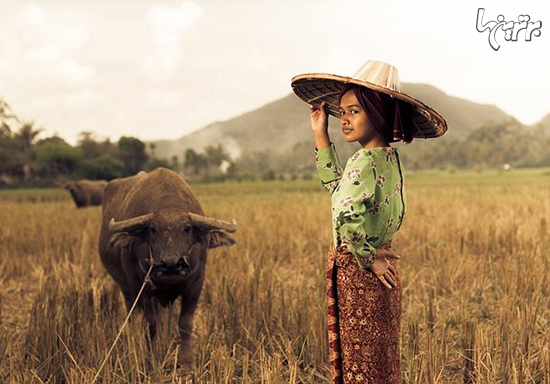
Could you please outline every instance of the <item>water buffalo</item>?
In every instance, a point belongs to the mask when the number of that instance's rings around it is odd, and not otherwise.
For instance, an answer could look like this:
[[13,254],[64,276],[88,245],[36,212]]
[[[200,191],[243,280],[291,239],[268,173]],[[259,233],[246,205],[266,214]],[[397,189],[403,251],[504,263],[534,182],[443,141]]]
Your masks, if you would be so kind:
[[83,179],[78,181],[69,181],[64,184],[64,188],[69,191],[77,207],[80,208],[89,206],[100,205],[102,204],[103,192],[108,182],[104,180],[87,180]]
[[192,362],[190,342],[194,312],[202,289],[208,248],[235,244],[229,234],[236,231],[236,223],[205,217],[202,208],[187,183],[179,175],[165,168],[159,168],[149,173],[141,172],[135,176],[113,180],[105,187],[102,223],[99,242],[99,252],[103,265],[120,287],[128,309],[133,304],[144,281],[148,270],[152,266],[150,277],[138,302],[138,306],[148,322],[151,338],[155,336],[158,305],[169,306],[180,296],[181,308],[179,319],[179,328],[181,343],[179,362],[188,367]]

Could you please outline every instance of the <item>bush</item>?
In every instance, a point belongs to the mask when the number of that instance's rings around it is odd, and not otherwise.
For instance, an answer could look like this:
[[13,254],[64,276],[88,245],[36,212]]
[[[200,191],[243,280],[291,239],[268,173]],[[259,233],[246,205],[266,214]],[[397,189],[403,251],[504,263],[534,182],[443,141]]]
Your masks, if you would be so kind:
[[167,159],[150,158],[144,167],[144,170],[148,172],[160,167],[171,169],[171,167]]
[[110,155],[101,155],[103,156],[82,161],[80,168],[80,172],[84,178],[96,180],[101,179],[110,180],[124,176],[124,164],[121,160]]
[[126,137],[122,136],[118,143],[118,150],[117,157],[123,161],[125,169],[125,175],[130,176],[135,174],[142,170],[149,158],[145,151],[145,144],[139,139],[132,137]]
[[38,174],[43,177],[53,177],[59,175],[68,175],[74,173],[77,168],[82,157],[80,151],[65,142],[58,142],[50,141],[36,145],[33,149],[33,155],[36,160],[36,169]]
[[262,173],[262,180],[269,181],[275,180],[277,176],[275,172],[271,169],[269,169]]

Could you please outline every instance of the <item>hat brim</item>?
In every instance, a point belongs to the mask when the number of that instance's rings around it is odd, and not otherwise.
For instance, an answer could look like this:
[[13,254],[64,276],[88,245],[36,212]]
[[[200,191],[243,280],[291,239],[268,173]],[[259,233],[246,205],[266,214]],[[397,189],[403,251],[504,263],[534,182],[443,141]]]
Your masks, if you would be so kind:
[[334,116],[339,117],[339,102],[338,97],[342,89],[348,84],[355,84],[369,88],[376,91],[381,92],[408,103],[412,106],[411,111],[411,120],[415,127],[413,127],[413,137],[418,138],[434,138],[442,136],[447,130],[447,124],[444,118],[432,108],[418,100],[402,92],[353,78],[330,74],[318,73],[300,75],[293,77],[291,81],[291,85],[293,90],[299,98],[309,104],[317,105],[324,101],[326,102],[329,113]]

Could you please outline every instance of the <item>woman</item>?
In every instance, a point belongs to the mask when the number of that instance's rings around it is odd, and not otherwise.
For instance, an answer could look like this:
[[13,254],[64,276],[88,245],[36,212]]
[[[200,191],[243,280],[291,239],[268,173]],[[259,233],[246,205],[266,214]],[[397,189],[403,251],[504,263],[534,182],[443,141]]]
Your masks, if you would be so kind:
[[[447,130],[445,120],[432,109],[400,91],[396,69],[388,64],[369,60],[352,78],[323,74],[307,74],[293,78],[292,85],[297,95],[309,104],[312,129],[317,149],[316,159],[318,172],[322,183],[332,196],[333,245],[330,249],[327,266],[327,290],[330,360],[333,383],[401,383],[399,340],[402,290],[397,261],[400,257],[391,250],[391,237],[401,226],[407,207],[402,165],[398,151],[389,145],[393,141],[411,142],[414,137],[439,137]],[[341,129],[347,142],[357,142],[362,146],[348,161],[342,171],[334,146],[328,137],[328,113],[339,116]]]

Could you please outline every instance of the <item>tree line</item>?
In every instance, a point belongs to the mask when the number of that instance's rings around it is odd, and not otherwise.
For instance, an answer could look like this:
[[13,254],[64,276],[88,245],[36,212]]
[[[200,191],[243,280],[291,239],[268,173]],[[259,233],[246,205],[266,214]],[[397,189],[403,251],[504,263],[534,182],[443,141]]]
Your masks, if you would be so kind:
[[176,155],[170,159],[158,158],[155,153],[156,145],[146,143],[137,138],[125,136],[114,142],[109,139],[99,140],[90,132],[80,132],[76,146],[72,145],[57,135],[43,137],[43,129],[37,126],[34,121],[23,121],[13,113],[8,103],[0,98],[0,186],[51,186],[68,179],[102,179],[106,180],[133,175],[142,170],[150,171],[158,167],[165,167],[171,169],[192,179],[209,180],[218,180],[232,177],[234,170],[234,163],[222,145],[207,147],[203,154],[189,149],[182,154],[182,162]]
[[[98,141],[91,132],[83,132],[79,135],[77,144],[73,146],[57,135],[42,138],[43,130],[32,121],[22,121],[12,112],[10,106],[0,98],[0,185],[23,186],[44,186],[53,185],[61,179],[76,179],[80,178],[109,180],[132,175],[142,170],[149,171],[161,166],[174,170],[189,180],[218,181],[230,179],[243,180],[272,180],[280,178],[294,179],[315,177],[313,142],[298,143],[286,153],[278,153],[270,150],[258,151],[245,151],[238,159],[232,159],[222,144],[208,146],[201,152],[189,148],[183,153],[180,160],[177,155],[167,159],[156,157],[156,144],[147,144],[137,138],[124,136],[114,143],[108,139]],[[397,144],[406,169],[443,169],[472,168],[477,169],[501,167],[505,164],[515,167],[535,167],[550,166],[550,135],[543,129],[531,130],[513,123],[500,123],[481,127],[473,131],[463,140],[447,137],[435,140],[414,140],[415,145],[407,146]],[[343,163],[359,147],[352,145],[344,145],[340,142],[337,149]]]
[[[440,138],[427,140],[415,139],[412,144],[392,143],[392,146],[398,148],[400,156],[406,170],[438,169],[452,172],[459,169],[471,169],[479,171],[490,168],[494,169],[536,167],[550,167],[550,134],[542,126],[531,128],[523,126],[513,121],[485,125],[473,130],[462,139],[448,135]],[[269,150],[245,152],[239,159],[235,160],[235,173],[237,177],[253,178],[254,176],[264,178],[315,178],[314,147],[312,140],[295,144],[287,153],[277,153]],[[346,144],[342,138],[335,135],[334,139],[342,167],[346,164],[346,160],[359,148],[359,144]]]
[[114,142],[109,139],[98,140],[92,132],[80,132],[76,145],[71,145],[58,135],[43,137],[44,131],[33,121],[23,121],[13,113],[8,103],[0,98],[0,186],[51,186],[68,179],[111,180],[115,178],[130,176],[142,170],[149,171],[159,167],[165,167],[181,174],[188,180],[211,181],[218,181],[230,179],[249,180],[257,179],[272,180],[278,176],[276,172],[282,172],[281,158],[273,154],[260,152],[247,153],[237,160],[233,160],[223,145],[211,145],[200,151],[188,148],[181,156],[181,160],[177,155],[169,159],[156,157],[156,144],[148,144],[137,138],[125,136]]

